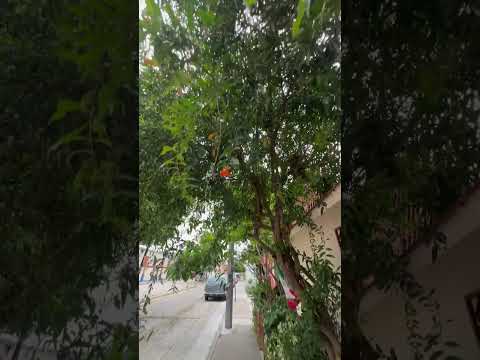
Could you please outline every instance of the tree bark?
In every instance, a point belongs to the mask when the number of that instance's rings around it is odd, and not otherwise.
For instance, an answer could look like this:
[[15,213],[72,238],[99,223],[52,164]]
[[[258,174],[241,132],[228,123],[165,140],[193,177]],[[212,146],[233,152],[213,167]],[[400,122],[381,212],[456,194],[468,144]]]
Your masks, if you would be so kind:
[[300,296],[301,292],[305,289],[298,277],[301,276],[295,272],[293,264],[291,259],[288,259],[288,257],[281,253],[275,254],[275,259],[281,268],[285,275],[285,279],[289,287],[290,287]]
[[327,344],[326,349],[329,360],[341,360],[341,346],[340,342],[337,338],[336,334],[328,327],[323,325],[320,325],[320,331],[323,337],[327,340]]

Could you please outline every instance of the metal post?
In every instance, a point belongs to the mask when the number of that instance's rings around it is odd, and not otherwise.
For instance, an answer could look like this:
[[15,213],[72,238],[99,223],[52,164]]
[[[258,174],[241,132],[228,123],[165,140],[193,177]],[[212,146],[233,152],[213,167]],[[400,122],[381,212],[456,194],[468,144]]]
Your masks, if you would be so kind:
[[228,280],[228,285],[229,283],[227,294],[226,308],[225,325],[225,329],[231,329],[232,327],[233,302],[233,268],[234,248],[234,244],[230,242],[230,252]]

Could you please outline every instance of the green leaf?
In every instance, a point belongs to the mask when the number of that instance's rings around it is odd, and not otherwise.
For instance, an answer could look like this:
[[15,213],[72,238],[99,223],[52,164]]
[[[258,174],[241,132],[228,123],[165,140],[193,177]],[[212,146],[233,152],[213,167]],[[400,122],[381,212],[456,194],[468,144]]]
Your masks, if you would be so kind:
[[246,6],[249,8],[251,8],[255,6],[256,4],[256,0],[245,0]]
[[49,152],[55,151],[57,149],[61,146],[64,145],[77,141],[84,141],[88,140],[88,136],[81,135],[84,130],[86,129],[88,124],[84,124],[84,125],[64,135],[55,143],[49,148]]
[[171,4],[167,3],[166,3],[164,7],[170,19],[174,25],[175,26],[179,26],[179,21],[177,17],[175,16],[175,12],[174,12],[172,7]]
[[65,99],[58,102],[57,108],[55,112],[50,119],[49,124],[51,124],[59,120],[63,119],[66,114],[71,112],[75,112],[83,110],[82,103],[79,101],[72,100],[68,99]]
[[102,86],[98,94],[98,118],[101,119],[105,116],[113,111],[113,107],[114,105],[112,100],[114,99],[115,92],[110,83],[109,85]]
[[305,0],[305,8],[306,16],[309,17],[310,15],[310,9],[311,1],[309,0]]
[[159,15],[159,10],[158,6],[154,0],[146,0],[146,15],[149,16],[153,17]]
[[305,12],[305,0],[299,0],[297,7],[297,15],[294,21],[292,28],[292,34],[293,38],[297,38],[300,33],[301,26],[303,17]]
[[215,24],[215,14],[207,10],[203,9],[199,11],[198,14],[203,24],[207,26],[211,26]]
[[174,148],[170,146],[166,145],[162,148],[162,150],[160,154],[160,156],[162,156],[170,152],[174,151]]

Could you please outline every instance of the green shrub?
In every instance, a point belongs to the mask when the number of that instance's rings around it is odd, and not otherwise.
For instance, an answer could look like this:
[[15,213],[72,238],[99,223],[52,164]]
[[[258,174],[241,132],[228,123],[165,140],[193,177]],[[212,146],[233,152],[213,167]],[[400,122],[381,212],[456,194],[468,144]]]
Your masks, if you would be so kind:
[[265,360],[326,360],[327,356],[324,351],[324,347],[319,335],[319,331],[313,319],[308,312],[301,317],[296,317],[294,313],[290,311],[283,321],[279,322],[275,328],[273,328],[270,334],[266,336],[266,343]]
[[247,294],[251,299],[254,306],[254,309],[263,313],[269,306],[267,301],[269,289],[269,284],[266,282],[258,281],[251,284],[247,285],[246,290]]
[[[322,360],[327,358],[323,350],[323,344],[320,337],[318,328],[308,307],[299,318],[296,313],[288,309],[285,297],[281,295],[274,297],[270,304],[267,300],[269,288],[269,284],[259,282],[254,285],[247,287],[247,293],[252,299],[255,310],[263,314],[266,345],[265,356],[265,360]],[[257,320],[254,316],[254,327]]]
[[281,323],[286,321],[290,317],[294,317],[295,315],[292,311],[288,309],[285,297],[281,296],[277,296],[264,315],[264,330],[266,336],[270,336],[273,330]]
[[[325,345],[320,331],[318,327],[319,318],[323,317],[329,319],[338,337],[340,337],[340,311],[341,307],[340,286],[340,271],[333,266],[329,251],[323,243],[312,243],[313,254],[309,258],[304,254],[303,259],[313,280],[301,295],[302,301],[302,315],[298,316],[287,307],[287,302],[283,292],[279,294],[272,290],[269,283],[260,281],[247,286],[247,293],[250,297],[254,305],[254,309],[262,314],[266,345],[265,354],[265,360],[323,360],[328,358],[325,352]],[[258,319],[254,319],[255,324]]]

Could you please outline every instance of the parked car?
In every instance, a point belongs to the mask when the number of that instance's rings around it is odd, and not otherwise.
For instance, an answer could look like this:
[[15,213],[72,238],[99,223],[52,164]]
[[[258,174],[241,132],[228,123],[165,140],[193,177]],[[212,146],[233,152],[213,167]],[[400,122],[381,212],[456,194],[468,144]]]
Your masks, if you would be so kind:
[[220,276],[214,276],[209,277],[206,283],[205,288],[205,299],[207,302],[211,298],[218,298],[226,300],[227,279],[224,275]]

